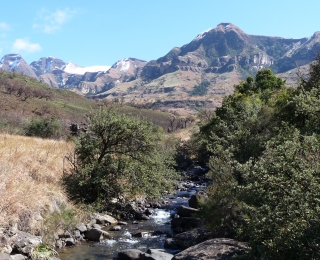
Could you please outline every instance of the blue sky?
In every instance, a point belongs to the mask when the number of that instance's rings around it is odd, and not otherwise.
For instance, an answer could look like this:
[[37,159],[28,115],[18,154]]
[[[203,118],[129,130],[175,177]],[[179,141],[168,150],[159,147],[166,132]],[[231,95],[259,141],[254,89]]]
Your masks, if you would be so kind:
[[32,0],[28,1],[22,0],[11,1],[2,0],[0,4],[0,57],[9,53],[19,53],[29,63],[42,57],[53,56],[61,59],[67,62],[71,61],[82,66],[111,65],[123,58],[132,57],[148,61],[163,56],[176,46],[181,46],[188,43],[200,33],[216,26],[222,22],[230,22],[241,28],[245,32],[250,34],[296,38],[309,37],[316,31],[320,31],[320,0],[289,0],[270,0],[266,1],[254,0],[114,0],[76,0],[72,1],[64,0],[44,1]]

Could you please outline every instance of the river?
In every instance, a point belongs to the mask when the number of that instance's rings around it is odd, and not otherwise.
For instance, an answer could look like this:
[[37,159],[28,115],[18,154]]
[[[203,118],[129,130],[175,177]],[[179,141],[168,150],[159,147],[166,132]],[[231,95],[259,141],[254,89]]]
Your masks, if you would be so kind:
[[[172,214],[175,214],[176,208],[180,205],[188,205],[188,198],[199,188],[192,184],[187,191],[178,192],[178,193],[165,199],[169,202],[164,209],[155,209],[153,214],[150,216],[150,220],[141,221],[137,224],[135,224],[131,221],[119,231],[111,231],[104,229],[115,236],[112,240],[105,240],[98,243],[96,242],[85,242],[80,245],[69,247],[59,250],[59,258],[62,260],[95,260],[116,259],[118,252],[125,249],[131,248],[138,249],[144,252],[149,248],[164,249],[164,243],[167,237],[171,237],[172,233],[170,222]],[[131,234],[139,233],[140,232],[145,232],[145,237],[135,237]],[[159,235],[149,235],[147,234],[154,231],[158,231]],[[165,250],[169,253],[177,253],[177,251]]]

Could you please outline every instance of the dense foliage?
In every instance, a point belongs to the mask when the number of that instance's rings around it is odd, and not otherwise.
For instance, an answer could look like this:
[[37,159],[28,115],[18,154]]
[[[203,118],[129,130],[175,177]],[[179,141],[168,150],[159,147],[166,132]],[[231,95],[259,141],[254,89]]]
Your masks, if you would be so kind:
[[210,83],[207,81],[205,80],[203,81],[199,84],[194,86],[194,88],[191,93],[192,96],[203,96],[207,94],[209,86],[210,86]]
[[201,213],[210,227],[222,236],[235,237],[249,242],[252,249],[247,257],[251,259],[320,259],[320,253],[320,173],[319,162],[320,142],[319,138],[320,126],[320,82],[319,77],[320,63],[317,59],[310,68],[310,74],[304,77],[297,88],[287,88],[284,81],[274,75],[268,68],[258,72],[255,78],[249,77],[243,82],[236,86],[234,94],[226,97],[223,102],[222,107],[217,109],[210,121],[202,126],[199,133],[192,138],[198,142],[197,155],[202,157],[208,164],[210,168],[208,176],[213,182],[207,190],[209,197],[209,201],[202,205]]
[[53,115],[52,117],[38,118],[32,118],[25,128],[25,134],[28,136],[35,136],[45,138],[57,138],[61,136],[62,134],[62,129],[61,125],[58,121]]
[[163,132],[161,128],[148,121],[130,117],[120,112],[118,107],[114,106],[110,106],[106,109],[102,109],[88,115],[89,131],[81,136],[77,142],[74,154],[75,158],[69,158],[73,166],[71,172],[65,175],[64,182],[68,191],[72,198],[87,203],[94,203],[100,207],[104,207],[113,200],[124,201],[132,198],[137,195],[148,196],[149,198],[158,197],[166,191],[170,190],[175,182],[176,174],[173,168],[173,154],[171,149],[166,149],[161,142],[163,138]]

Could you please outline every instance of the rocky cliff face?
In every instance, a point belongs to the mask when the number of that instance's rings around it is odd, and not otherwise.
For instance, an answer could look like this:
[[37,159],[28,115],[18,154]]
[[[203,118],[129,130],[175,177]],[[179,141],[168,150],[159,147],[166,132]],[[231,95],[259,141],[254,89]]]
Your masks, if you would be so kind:
[[30,66],[36,74],[38,77],[42,75],[47,73],[51,73],[55,70],[62,70],[62,69],[66,64],[65,62],[60,59],[59,59],[52,57],[43,57],[36,61],[32,62],[30,65]]
[[142,75],[146,80],[150,81],[167,73],[171,73],[180,70],[187,70],[195,72],[220,73],[231,72],[235,70],[243,70],[248,73],[253,73],[268,66],[277,72],[283,72],[293,68],[297,59],[301,65],[311,62],[318,46],[319,38],[319,32],[310,38],[294,39],[287,39],[279,37],[275,37],[248,35],[239,28],[230,23],[221,23],[215,28],[200,34],[189,43],[180,48],[176,47],[171,50],[168,54],[154,61],[150,61],[143,70]]

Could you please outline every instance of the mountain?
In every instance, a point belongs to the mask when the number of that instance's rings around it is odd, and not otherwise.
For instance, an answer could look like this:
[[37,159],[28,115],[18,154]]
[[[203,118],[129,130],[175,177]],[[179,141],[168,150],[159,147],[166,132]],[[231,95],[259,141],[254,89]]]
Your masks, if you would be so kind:
[[30,76],[34,78],[38,78],[33,70],[19,54],[8,54],[4,56],[3,56],[0,62],[0,69],[2,70],[9,71],[13,71],[18,73],[23,74]]
[[[189,43],[180,47],[175,47],[164,56],[156,60],[149,61],[142,70],[140,78],[129,83],[122,83],[100,95],[106,97],[122,96],[127,100],[134,99],[138,102],[155,102],[166,105],[171,104],[174,109],[201,106],[206,103],[210,106],[219,106],[223,96],[233,91],[233,85],[264,68],[271,68],[274,73],[284,73],[297,67],[305,65],[313,61],[320,46],[320,32],[316,32],[311,38],[291,39],[277,37],[254,35],[247,34],[238,27],[230,23],[221,23],[216,27],[198,35]],[[210,86],[205,96],[194,95],[194,88],[205,81],[209,82]]]
[[[257,71],[264,68],[269,68],[291,82],[295,82],[294,69],[298,66],[304,66],[312,62],[320,47],[320,32],[315,32],[312,36],[299,39],[291,39],[276,37],[246,34],[243,30],[231,23],[221,23],[216,27],[199,34],[188,43],[180,47],[175,47],[162,57],[148,62],[133,58],[120,60],[111,66],[102,66],[84,67],[52,57],[44,57],[28,65],[19,54],[9,54],[3,57],[0,63],[0,69],[19,72],[29,75],[55,88],[69,89],[84,95],[111,98],[122,97],[127,101],[138,103],[152,103],[176,110],[194,109],[203,106],[215,107],[220,105],[223,96],[233,92],[233,86],[250,75],[254,76]],[[195,90],[203,85],[207,85],[205,95],[201,94]]]

